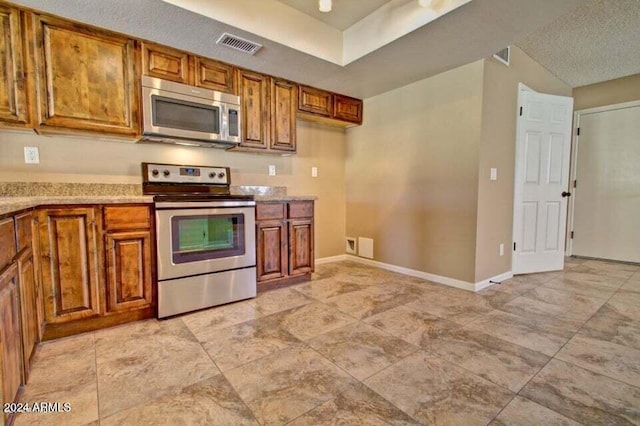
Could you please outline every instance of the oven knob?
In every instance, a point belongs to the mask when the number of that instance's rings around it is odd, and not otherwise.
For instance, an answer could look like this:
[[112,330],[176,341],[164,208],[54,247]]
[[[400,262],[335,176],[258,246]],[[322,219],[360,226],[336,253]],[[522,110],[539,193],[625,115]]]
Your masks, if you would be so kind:
[[225,177],[225,173],[224,172],[220,172],[219,174],[218,172],[218,178],[222,178],[221,179]]
[[164,170],[163,173],[164,176],[167,177],[170,175],[170,171],[168,170]]
[[152,172],[151,172],[153,176],[157,177],[159,175],[159,171],[157,169],[153,169]]
[[209,173],[209,177],[213,179],[214,177],[215,179],[216,174],[212,172],[213,173]]

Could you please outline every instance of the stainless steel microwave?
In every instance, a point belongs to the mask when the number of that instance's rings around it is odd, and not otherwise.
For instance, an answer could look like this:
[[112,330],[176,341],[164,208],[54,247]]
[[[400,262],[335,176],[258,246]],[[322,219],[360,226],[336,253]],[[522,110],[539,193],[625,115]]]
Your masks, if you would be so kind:
[[142,76],[143,133],[142,141],[158,142],[224,148],[236,145],[241,141],[240,97],[229,94],[146,76]]

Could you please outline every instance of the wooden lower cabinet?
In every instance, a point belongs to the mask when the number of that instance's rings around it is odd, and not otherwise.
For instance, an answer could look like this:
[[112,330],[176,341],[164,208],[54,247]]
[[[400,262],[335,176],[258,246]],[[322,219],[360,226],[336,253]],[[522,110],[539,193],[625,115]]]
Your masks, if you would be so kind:
[[314,250],[313,219],[298,219],[289,221],[289,275],[294,276],[306,274],[313,271],[314,263]]
[[47,324],[63,323],[93,317],[100,315],[100,270],[96,222],[98,214],[96,207],[77,207],[73,208],[47,209],[39,212],[40,241],[43,285],[45,308],[45,320]]
[[287,234],[286,221],[273,221],[257,222],[256,228],[257,230],[257,277],[258,281],[263,281],[273,279],[282,278],[288,274],[287,265]]
[[28,381],[30,362],[36,346],[40,339],[39,324],[38,322],[37,303],[39,299],[36,294],[37,290],[35,278],[34,257],[30,247],[19,256],[17,263],[18,267],[20,296],[22,341],[23,353],[23,361],[25,382]]
[[313,201],[291,201],[287,202],[258,202],[256,208],[257,258],[257,270],[258,292],[294,283],[301,279],[308,279],[314,270]]
[[105,236],[106,247],[107,313],[127,311],[135,309],[152,307],[153,302],[151,260],[152,246],[151,233],[148,229],[140,231],[109,233]]
[[[18,266],[14,263],[5,269],[0,276],[0,375],[2,387],[2,404],[16,401],[21,387],[23,370],[19,299],[17,283],[18,279]],[[4,424],[10,424],[13,418],[7,413],[2,413]]]
[[39,227],[38,232],[45,311],[45,328],[43,336],[44,340],[70,335],[155,316],[155,308],[153,243],[154,239],[153,224],[150,205],[110,205],[106,206],[77,207],[45,209],[38,212]]

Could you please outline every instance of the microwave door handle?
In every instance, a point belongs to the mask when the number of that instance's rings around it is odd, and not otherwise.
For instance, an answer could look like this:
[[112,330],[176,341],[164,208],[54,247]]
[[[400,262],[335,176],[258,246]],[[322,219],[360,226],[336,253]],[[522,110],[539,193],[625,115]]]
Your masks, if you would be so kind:
[[221,121],[221,125],[220,134],[221,140],[225,141],[228,140],[229,136],[229,130],[228,115],[227,106],[225,105],[221,105],[220,107]]

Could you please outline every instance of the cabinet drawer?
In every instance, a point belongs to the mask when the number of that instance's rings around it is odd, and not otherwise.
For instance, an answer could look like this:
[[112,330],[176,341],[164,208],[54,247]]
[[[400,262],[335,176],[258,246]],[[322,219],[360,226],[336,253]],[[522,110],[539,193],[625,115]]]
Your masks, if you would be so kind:
[[298,108],[299,110],[330,117],[333,115],[333,110],[332,93],[310,87],[306,86],[299,86]]
[[285,207],[284,203],[257,203],[256,208],[256,220],[271,220],[284,219],[285,215]]
[[148,206],[104,206],[104,222],[105,230],[112,230],[117,229],[121,230],[128,229],[145,229],[151,226],[150,214]]
[[32,214],[29,212],[15,217],[16,222],[17,236],[17,251],[20,252],[27,247],[31,247],[32,243]]
[[0,247],[3,247],[0,251],[0,271],[11,262],[16,253],[16,242],[13,217],[8,219],[0,220]]
[[288,218],[308,218],[313,217],[313,201],[299,201],[295,202],[290,202],[289,205]]

